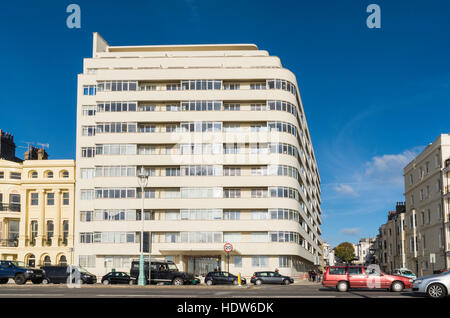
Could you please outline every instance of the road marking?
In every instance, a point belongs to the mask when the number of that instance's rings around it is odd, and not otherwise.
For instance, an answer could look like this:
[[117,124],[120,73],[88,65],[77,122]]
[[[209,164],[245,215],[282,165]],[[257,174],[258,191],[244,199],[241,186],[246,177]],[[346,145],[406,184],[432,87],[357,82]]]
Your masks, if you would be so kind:
[[64,294],[47,294],[39,293],[41,294],[27,293],[12,293],[4,294],[0,293],[0,298],[6,296],[28,296],[39,297],[43,298],[51,296],[64,296]]
[[182,298],[186,297],[190,298],[199,297],[196,295],[184,295],[164,294],[125,294],[121,295],[119,294],[115,294],[111,293],[113,294],[98,294],[94,296],[101,297],[177,297]]
[[244,296],[234,295],[231,297],[236,298],[335,298],[338,296],[323,296],[325,295],[320,296],[316,296],[304,295],[305,296],[299,295],[278,295],[272,296],[274,295],[260,296],[250,296],[246,295]]

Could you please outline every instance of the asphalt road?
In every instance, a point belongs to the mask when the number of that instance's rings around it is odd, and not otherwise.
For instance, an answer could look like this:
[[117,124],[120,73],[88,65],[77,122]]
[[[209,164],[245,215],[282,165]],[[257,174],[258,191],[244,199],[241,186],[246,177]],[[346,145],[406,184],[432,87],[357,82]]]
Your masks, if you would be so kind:
[[338,292],[334,289],[327,289],[318,284],[308,284],[284,286],[273,285],[253,286],[254,285],[244,287],[234,286],[207,286],[203,285],[199,286],[138,286],[116,285],[104,286],[100,284],[92,285],[83,285],[78,288],[70,288],[65,285],[18,285],[9,284],[0,286],[0,298],[26,298],[30,297],[35,298],[248,298],[268,298],[376,298],[413,298],[420,297],[409,290],[399,293],[395,293],[384,290],[352,290],[344,293]]

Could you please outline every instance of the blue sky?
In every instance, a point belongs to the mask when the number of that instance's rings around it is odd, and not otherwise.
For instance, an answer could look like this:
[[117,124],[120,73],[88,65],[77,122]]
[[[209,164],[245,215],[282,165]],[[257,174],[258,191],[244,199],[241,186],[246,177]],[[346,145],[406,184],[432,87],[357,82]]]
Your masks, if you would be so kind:
[[[221,1],[210,0],[136,1],[19,1],[2,3],[0,26],[2,38],[0,60],[2,72],[0,102],[0,128],[13,133],[18,147],[18,155],[23,156],[27,142],[49,144],[50,158],[75,158],[76,100],[76,75],[82,71],[82,58],[92,56],[92,32],[97,31],[112,45],[127,45],[229,43],[253,43],[281,58],[283,65],[296,73],[322,180],[323,238],[334,245],[345,240],[356,242],[361,237],[375,235],[380,224],[386,220],[387,211],[394,208],[395,202],[403,200],[402,168],[422,149],[440,134],[449,132],[446,117],[450,104],[450,1],[442,0],[414,1],[343,0],[339,1],[265,1],[261,0]],[[68,29],[65,24],[67,7],[71,2],[81,5],[81,29]],[[365,22],[367,17],[366,8],[371,2],[381,6],[381,29],[367,29]]]

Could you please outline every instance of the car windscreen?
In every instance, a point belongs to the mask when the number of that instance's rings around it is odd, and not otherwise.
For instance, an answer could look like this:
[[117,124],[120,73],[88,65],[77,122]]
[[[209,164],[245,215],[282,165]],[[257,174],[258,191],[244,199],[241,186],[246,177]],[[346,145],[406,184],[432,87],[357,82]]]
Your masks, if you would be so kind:
[[27,267],[27,266],[24,262],[20,261],[12,261],[14,262],[10,262],[12,263],[17,267]]
[[413,275],[415,274],[411,271],[407,270],[402,270],[401,273],[405,275]]

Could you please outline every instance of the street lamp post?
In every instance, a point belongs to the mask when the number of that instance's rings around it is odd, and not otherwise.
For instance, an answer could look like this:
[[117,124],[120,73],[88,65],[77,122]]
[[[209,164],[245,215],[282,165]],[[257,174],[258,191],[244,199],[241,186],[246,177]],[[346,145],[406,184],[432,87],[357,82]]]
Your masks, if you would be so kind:
[[[141,220],[142,224],[140,241],[141,241],[140,248],[141,246],[141,250],[139,262],[139,272],[138,285],[143,286],[147,283],[146,282],[144,270],[144,189],[147,184],[148,180],[148,174],[145,172],[143,167],[141,167],[141,171],[138,175],[138,180],[141,187],[142,206],[141,215]],[[151,266],[150,257],[149,258],[149,274],[150,276],[150,270]],[[149,284],[151,278],[149,277]]]

